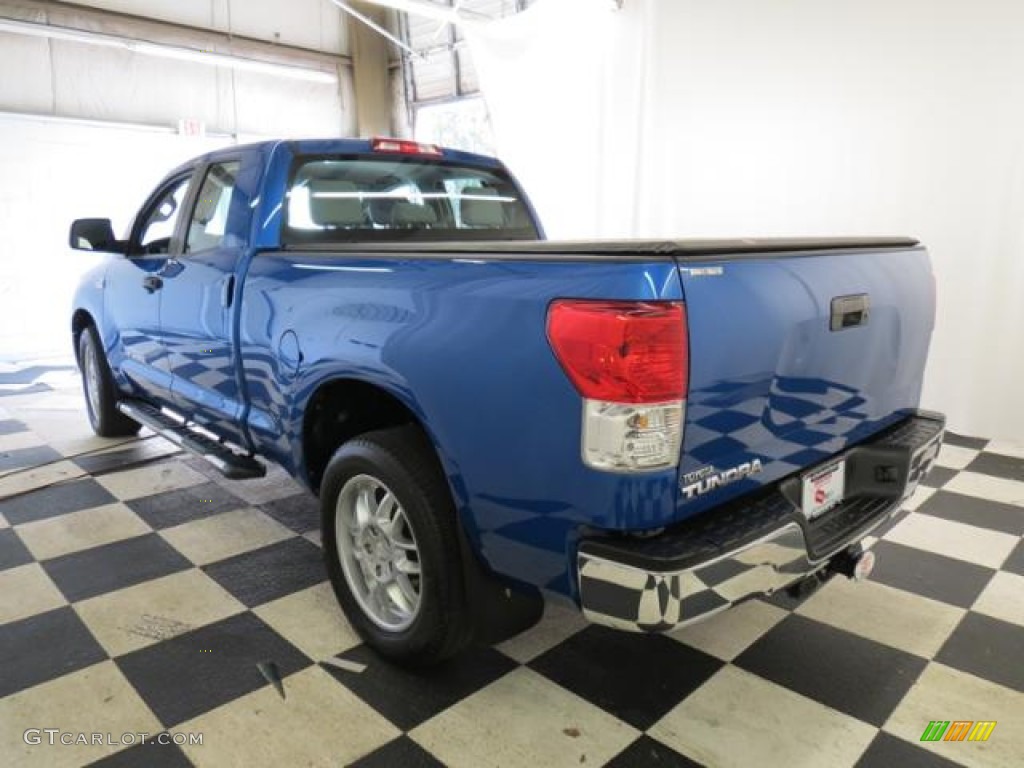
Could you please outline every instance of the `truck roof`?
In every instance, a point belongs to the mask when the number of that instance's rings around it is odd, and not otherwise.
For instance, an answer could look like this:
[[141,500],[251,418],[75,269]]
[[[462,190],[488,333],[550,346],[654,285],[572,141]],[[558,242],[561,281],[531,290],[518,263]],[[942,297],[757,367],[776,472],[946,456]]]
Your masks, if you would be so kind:
[[[373,154],[372,143],[376,138],[333,138],[311,139],[276,139],[224,147],[201,155],[181,165],[171,173],[175,174],[198,163],[212,161],[244,151],[257,151],[270,152],[281,144],[287,144],[293,154],[302,155],[341,154]],[[461,164],[494,169],[504,169],[503,163],[495,157],[444,147],[436,147],[442,152],[441,157],[445,160]]]

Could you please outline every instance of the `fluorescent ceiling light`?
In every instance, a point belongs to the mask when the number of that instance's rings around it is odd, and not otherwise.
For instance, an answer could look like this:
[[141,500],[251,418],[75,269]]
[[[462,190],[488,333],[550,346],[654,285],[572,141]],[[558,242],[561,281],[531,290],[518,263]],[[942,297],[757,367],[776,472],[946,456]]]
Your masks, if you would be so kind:
[[52,25],[8,19],[0,19],[0,32],[47,38],[124,50],[143,55],[223,67],[312,82],[327,83],[337,82],[337,74],[323,70],[257,60],[244,57],[189,48]]

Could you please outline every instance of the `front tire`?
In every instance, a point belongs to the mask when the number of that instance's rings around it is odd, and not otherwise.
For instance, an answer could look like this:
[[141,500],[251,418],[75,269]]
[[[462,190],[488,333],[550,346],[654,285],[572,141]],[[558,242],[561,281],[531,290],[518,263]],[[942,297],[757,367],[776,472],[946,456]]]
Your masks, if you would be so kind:
[[91,324],[81,332],[79,340],[79,363],[81,370],[88,417],[93,430],[100,437],[119,437],[135,435],[142,426],[117,410],[116,388],[97,332]]
[[327,569],[337,598],[354,629],[380,654],[399,663],[415,666],[431,665],[458,653],[472,639],[464,592],[456,517],[448,487],[430,444],[420,429],[413,425],[366,433],[342,445],[328,463],[321,489],[322,532]]

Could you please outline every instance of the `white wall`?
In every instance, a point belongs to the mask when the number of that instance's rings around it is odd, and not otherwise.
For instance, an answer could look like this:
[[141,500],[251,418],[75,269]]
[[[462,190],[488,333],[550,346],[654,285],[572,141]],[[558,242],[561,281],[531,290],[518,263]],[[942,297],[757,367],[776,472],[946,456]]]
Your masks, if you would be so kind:
[[[0,110],[107,121],[174,126],[182,119],[201,121],[209,132],[271,136],[343,136],[355,133],[355,112],[351,68],[344,58],[349,48],[347,23],[338,9],[326,0],[291,0],[287,4],[270,0],[151,0],[98,0],[78,5],[48,4],[27,0],[17,4],[0,0],[0,17],[162,43],[175,47],[273,61],[337,75],[337,82],[307,82],[264,73],[141,54],[119,48],[0,32],[0,70],[18,75],[0,78]],[[148,17],[184,26],[169,27],[139,19]],[[244,36],[262,42],[238,41],[224,35]],[[102,11],[130,13],[140,18],[130,19]]]
[[952,428],[974,434],[1020,440],[1024,437],[1024,409],[1019,392],[1024,375],[1024,78],[1024,4],[1010,0],[981,0],[971,4],[920,0],[671,0],[627,0],[618,13],[588,0],[543,0],[520,17],[468,32],[494,122],[499,150],[535,195],[551,232],[563,236],[728,236],[850,234],[908,234],[921,238],[932,251],[939,292],[939,310],[923,403],[948,413]]
[[79,0],[76,4],[201,28],[221,31],[261,40],[331,53],[348,54],[349,49],[343,12],[327,0]]
[[[347,26],[339,10],[326,0],[93,0],[82,5],[267,41],[275,47],[247,43],[243,53],[256,52],[327,68],[336,65],[338,83],[306,82],[263,73],[147,56],[122,49],[0,32],[0,169],[0,353],[0,359],[18,359],[70,352],[67,330],[69,301],[79,275],[97,258],[67,249],[67,231],[72,218],[110,215],[119,232],[158,180],[175,165],[216,146],[264,137],[343,136],[355,133],[355,109],[350,66],[337,56],[348,52]],[[212,35],[191,29],[172,28],[90,11],[71,5],[0,1],[0,15],[37,23],[48,23],[205,49]],[[211,138],[191,140],[174,134],[179,119],[201,120]],[[329,54],[287,52],[276,44]],[[221,36],[216,46],[232,46]]]
[[70,301],[80,275],[103,258],[67,248],[68,230],[72,218],[110,217],[119,236],[145,197],[167,171],[191,157],[230,142],[226,139],[185,138],[168,131],[162,132],[137,128],[0,115],[0,166],[4,172],[0,187],[0,238],[3,256],[0,260],[0,361],[70,354]]

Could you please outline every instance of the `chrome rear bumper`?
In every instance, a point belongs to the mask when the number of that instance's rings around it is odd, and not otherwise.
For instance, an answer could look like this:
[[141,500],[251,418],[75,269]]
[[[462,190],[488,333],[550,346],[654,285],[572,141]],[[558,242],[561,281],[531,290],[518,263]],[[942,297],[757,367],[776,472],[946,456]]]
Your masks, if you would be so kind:
[[756,595],[774,593],[822,570],[834,559],[862,548],[865,537],[880,537],[907,513],[901,506],[931,468],[942,444],[945,418],[938,414],[920,413],[832,459],[845,458],[848,464],[848,498],[818,519],[808,522],[799,509],[799,477],[788,478],[750,497],[713,510],[648,540],[596,536],[581,542],[577,558],[581,608],[587,620],[630,631],[663,631],[693,623]]

